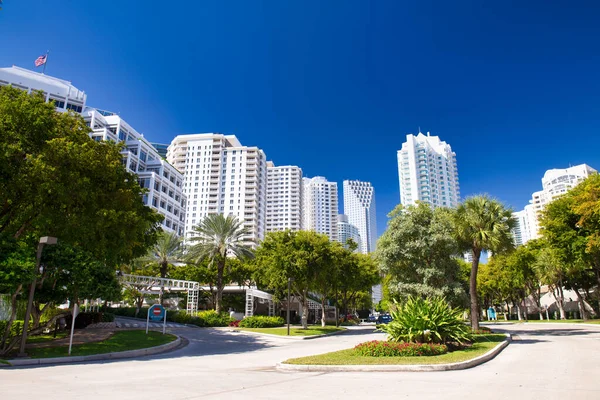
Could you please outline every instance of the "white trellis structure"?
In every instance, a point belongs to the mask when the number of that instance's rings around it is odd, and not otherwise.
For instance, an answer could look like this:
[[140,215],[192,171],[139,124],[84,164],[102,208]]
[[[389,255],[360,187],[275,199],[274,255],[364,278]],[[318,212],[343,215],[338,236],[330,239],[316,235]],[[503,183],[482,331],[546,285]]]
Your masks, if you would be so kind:
[[253,316],[254,308],[254,298],[261,299],[268,302],[268,315],[273,317],[274,313],[274,309],[273,296],[270,294],[259,290],[254,287],[252,288],[245,289],[246,296],[246,300],[245,317],[249,317]]
[[188,314],[195,313],[198,308],[198,302],[200,287],[199,282],[172,279],[168,278],[154,277],[125,274],[121,274],[119,277],[119,281],[123,284],[141,288],[143,292],[156,293],[160,293],[161,290],[176,291],[187,291],[187,305],[186,310]]

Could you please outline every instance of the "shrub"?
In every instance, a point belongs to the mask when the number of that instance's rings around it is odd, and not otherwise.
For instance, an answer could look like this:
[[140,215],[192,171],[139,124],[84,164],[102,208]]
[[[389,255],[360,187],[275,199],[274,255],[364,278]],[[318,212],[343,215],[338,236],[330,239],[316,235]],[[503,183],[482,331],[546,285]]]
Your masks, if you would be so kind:
[[388,340],[398,342],[431,343],[443,343],[452,342],[463,343],[471,340],[470,328],[462,320],[462,314],[460,310],[451,308],[444,298],[438,297],[424,299],[417,297],[411,297],[402,305],[396,303],[396,309],[391,311],[392,321],[386,325],[382,325],[378,328],[388,334]]
[[354,348],[356,354],[361,356],[380,357],[400,357],[423,356],[431,356],[444,354],[448,352],[448,348],[445,344],[422,343],[402,343],[382,341],[371,341],[369,342],[361,343]]
[[283,326],[285,322],[282,317],[256,316],[248,317],[240,321],[239,326],[246,328],[262,328],[279,327]]
[[101,312],[101,321],[104,322],[114,322],[115,319],[115,315],[112,313],[107,312],[103,312],[102,314]]
[[213,310],[209,310],[207,311],[202,311],[197,313],[195,317],[197,321],[195,320],[191,323],[199,326],[212,327],[226,327],[233,319],[226,313],[217,314],[217,312]]
[[477,330],[471,330],[471,333],[474,335],[483,335],[492,333],[492,331],[490,328],[486,327],[479,327],[479,329]]
[[240,321],[241,320],[236,320],[234,321],[233,321],[229,323],[229,327],[239,327]]
[[[200,311],[193,315],[187,314],[187,312],[183,310],[179,311],[171,310],[167,310],[167,321],[178,323],[195,325],[201,327],[226,327],[233,319],[226,313],[217,314],[215,310],[204,311]],[[130,317],[134,317],[136,308],[134,307],[120,307],[116,308],[108,308],[105,310],[110,310],[110,313],[120,316]],[[137,318],[147,319],[148,308],[141,308]]]

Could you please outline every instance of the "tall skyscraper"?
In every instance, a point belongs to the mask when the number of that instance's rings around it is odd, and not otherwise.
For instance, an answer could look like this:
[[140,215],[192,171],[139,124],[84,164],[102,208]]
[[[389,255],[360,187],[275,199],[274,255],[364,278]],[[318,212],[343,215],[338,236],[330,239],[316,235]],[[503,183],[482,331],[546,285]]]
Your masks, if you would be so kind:
[[337,221],[338,219],[338,196],[337,183],[328,181],[323,177],[318,176],[313,178],[303,178],[303,230],[315,231],[318,233],[325,234],[329,237],[331,241],[336,241],[338,237]]
[[456,154],[452,151],[451,146],[436,136],[430,136],[429,132],[425,135],[419,132],[417,136],[409,134],[406,141],[397,153],[401,201],[402,205],[411,205],[420,200],[435,207],[454,207],[458,205],[460,197],[459,182],[456,161]]
[[168,151],[169,144],[165,144],[153,142],[151,144],[156,150],[160,156],[166,159],[167,149]]
[[338,214],[338,242],[342,243],[344,247],[348,248],[347,243],[348,239],[352,239],[357,245],[356,252],[362,252],[362,244],[363,242],[361,236],[357,227],[349,223],[348,216],[343,214]]
[[58,112],[64,112],[71,110],[77,113],[81,113],[85,107],[87,97],[85,93],[74,86],[68,81],[15,66],[7,68],[0,68],[0,86],[10,85],[14,87],[28,92],[37,91],[41,91],[47,102],[53,101]]
[[377,236],[376,221],[375,192],[371,183],[354,180],[343,180],[344,213],[348,216],[348,222],[358,229],[361,239],[361,252],[365,253],[369,253],[375,250]]
[[302,195],[303,191],[302,178],[302,169],[296,166],[275,166],[273,162],[267,161],[266,217],[266,232],[278,231],[288,229],[294,231],[302,230]]
[[512,214],[517,220],[518,225],[513,232],[514,239],[517,245],[525,244],[528,240],[540,238],[539,215],[546,205],[565,193],[592,174],[597,173],[595,169],[586,164],[582,164],[564,169],[551,169],[546,171],[542,179],[542,190],[533,193],[529,204],[521,211]]
[[204,217],[210,214],[234,215],[250,233],[245,238],[247,245],[255,246],[264,238],[266,226],[266,192],[267,180],[266,157],[263,151],[256,147],[243,146],[235,136],[211,133],[200,134],[180,135],[172,140],[167,153],[167,160],[184,174],[184,192],[187,196],[187,216],[185,228],[186,238],[193,235],[193,226],[197,225]]
[[184,228],[186,212],[186,198],[183,194],[183,174],[161,157],[156,150],[146,139],[119,116],[113,113],[88,107],[83,112],[85,120],[93,130],[91,136],[95,141],[108,140],[116,142],[122,142],[125,146],[122,152],[124,164],[129,171],[136,174],[141,187],[149,190],[142,198],[144,204],[156,210],[165,217],[162,223],[164,230],[182,236],[184,232]]

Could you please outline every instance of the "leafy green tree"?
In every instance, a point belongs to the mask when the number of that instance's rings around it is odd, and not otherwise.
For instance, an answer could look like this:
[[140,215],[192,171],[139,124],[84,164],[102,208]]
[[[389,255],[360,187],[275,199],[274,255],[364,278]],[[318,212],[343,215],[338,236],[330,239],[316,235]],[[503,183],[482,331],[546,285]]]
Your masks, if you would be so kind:
[[375,261],[371,255],[356,253],[352,253],[346,250],[337,256],[336,262],[339,272],[336,288],[345,320],[349,312],[350,305],[355,304],[364,300],[364,294],[369,293],[367,297],[370,299],[370,291],[372,287],[381,281],[379,270]]
[[486,195],[481,195],[467,198],[457,209],[454,215],[455,221],[456,236],[461,250],[471,252],[473,259],[471,267],[469,288],[471,317],[471,325],[473,330],[479,329],[479,307],[477,295],[477,278],[478,268],[482,251],[491,251],[496,255],[513,248],[513,240],[511,232],[516,223],[510,210],[498,201]]
[[20,238],[29,233],[39,236],[53,236],[91,253],[110,264],[128,261],[145,253],[147,247],[155,241],[162,217],[141,202],[142,191],[135,176],[127,171],[122,164],[121,146],[109,142],[96,142],[89,137],[90,130],[81,116],[70,113],[57,113],[52,104],[45,103],[42,94],[31,95],[11,87],[1,87],[0,92],[0,198],[0,237]]
[[560,276],[563,285],[574,291],[578,299],[583,320],[588,318],[584,299],[581,292],[589,286],[589,282],[592,271],[589,254],[586,250],[589,243],[590,232],[579,225],[580,216],[575,211],[575,201],[572,191],[548,203],[542,212],[540,220],[541,232],[545,241],[552,250],[553,256],[562,268]]
[[200,223],[193,228],[194,235],[188,240],[195,244],[188,249],[188,259],[193,262],[197,262],[203,259],[208,259],[210,267],[215,267],[217,271],[215,309],[217,313],[221,313],[221,306],[224,283],[223,277],[225,272],[228,254],[241,259],[253,256],[253,251],[243,243],[244,237],[247,233],[241,222],[237,220],[235,216],[229,215],[226,217],[221,214],[209,214]]
[[451,210],[443,208],[433,209],[426,204],[420,203],[415,206],[404,207],[400,205],[390,213],[391,219],[386,230],[379,240],[376,253],[380,268],[390,279],[390,289],[395,296],[405,299],[409,296],[430,297],[444,297],[456,306],[466,304],[466,297],[460,279],[460,266],[457,260],[459,252],[454,235],[454,228]]
[[265,239],[256,250],[255,271],[255,278],[258,283],[274,291],[277,297],[282,298],[286,292],[289,278],[291,281],[291,289],[302,308],[302,327],[307,328],[309,294],[314,288],[320,286],[315,283],[322,275],[320,269],[331,267],[331,247],[328,237],[311,231],[280,231],[268,233]]

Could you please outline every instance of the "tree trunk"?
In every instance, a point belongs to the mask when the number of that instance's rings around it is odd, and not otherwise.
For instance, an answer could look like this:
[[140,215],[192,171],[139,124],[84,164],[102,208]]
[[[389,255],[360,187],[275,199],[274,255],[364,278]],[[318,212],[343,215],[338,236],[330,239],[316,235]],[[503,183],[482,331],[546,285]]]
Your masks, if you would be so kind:
[[16,317],[17,309],[17,298],[22,289],[23,284],[19,284],[16,291],[11,296],[11,314],[8,321],[7,320],[7,325],[1,339],[0,344],[0,354],[2,354],[6,351],[10,350],[10,348],[7,350],[8,343],[10,339],[10,334],[13,323]]
[[524,298],[522,299],[523,309],[524,312],[523,315],[525,321],[528,321],[528,309],[526,301],[526,298]]
[[471,269],[470,280],[470,298],[471,320],[471,327],[474,331],[479,329],[479,311],[477,295],[477,275],[479,262],[481,253],[481,249],[472,249],[473,260]]
[[513,305],[516,307],[517,311],[517,317],[519,321],[521,321],[523,320],[522,315],[521,308],[519,304],[514,302],[513,301]]
[[140,292],[140,296],[136,299],[136,306],[135,317],[137,318],[142,307],[144,299],[144,294]]
[[580,294],[578,289],[575,289],[576,296],[577,296],[580,309],[581,317],[584,320],[588,320],[588,314],[586,309],[585,308],[585,303],[584,299],[581,294]]
[[302,313],[301,322],[303,330],[308,328],[308,317],[309,311],[307,295],[307,291],[303,291],[302,302]]
[[321,317],[321,323],[322,327],[324,327],[326,326],[326,322],[325,305],[325,297],[323,296],[321,300],[321,310],[322,314]]
[[[160,272],[161,278],[166,278],[168,264],[162,263],[160,263]],[[161,280],[161,284],[159,296],[159,304],[161,305],[165,305],[163,304],[164,300],[164,284]]]
[[217,267],[217,283],[216,281],[217,290],[215,310],[218,314],[221,312],[222,302],[222,297],[224,285],[223,284],[223,278],[225,266],[225,259],[219,259]]
[[559,287],[555,288],[552,288],[552,293],[555,300],[560,313],[560,319],[565,321],[566,317],[564,307],[564,298],[562,293],[562,289]]

